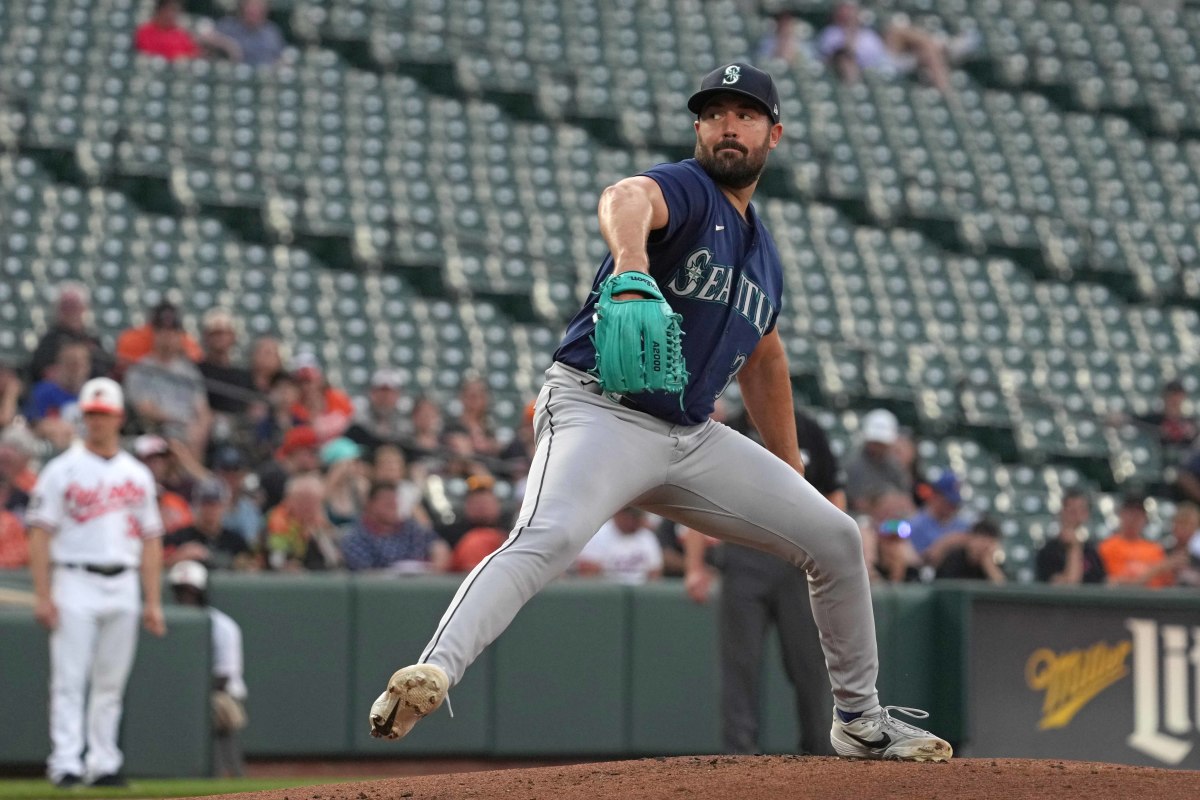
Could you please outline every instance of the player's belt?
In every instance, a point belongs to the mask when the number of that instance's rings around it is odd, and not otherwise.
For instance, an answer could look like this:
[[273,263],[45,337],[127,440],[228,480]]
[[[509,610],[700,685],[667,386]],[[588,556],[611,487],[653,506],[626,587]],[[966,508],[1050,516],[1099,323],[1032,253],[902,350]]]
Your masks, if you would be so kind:
[[127,570],[133,568],[122,565],[103,565],[68,563],[63,563],[59,562],[54,565],[64,568],[80,570],[108,577],[115,576],[121,574]]

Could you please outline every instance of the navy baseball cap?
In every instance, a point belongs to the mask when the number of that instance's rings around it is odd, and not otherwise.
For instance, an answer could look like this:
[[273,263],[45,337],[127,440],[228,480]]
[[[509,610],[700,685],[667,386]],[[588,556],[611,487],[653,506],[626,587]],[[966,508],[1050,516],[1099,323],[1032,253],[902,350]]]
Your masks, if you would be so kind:
[[736,62],[716,69],[709,73],[702,82],[700,89],[688,99],[688,109],[698,115],[711,97],[721,93],[733,93],[752,98],[764,106],[773,123],[778,123],[780,118],[778,91],[770,74],[744,62]]

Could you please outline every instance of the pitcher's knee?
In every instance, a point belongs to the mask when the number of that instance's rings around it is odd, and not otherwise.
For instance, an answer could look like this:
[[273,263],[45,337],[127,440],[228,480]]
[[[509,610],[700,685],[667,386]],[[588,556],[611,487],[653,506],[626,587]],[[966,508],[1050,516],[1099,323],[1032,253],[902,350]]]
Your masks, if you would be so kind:
[[850,516],[840,513],[826,526],[820,549],[812,553],[818,569],[827,573],[850,569],[858,570],[865,561],[861,532],[857,524]]

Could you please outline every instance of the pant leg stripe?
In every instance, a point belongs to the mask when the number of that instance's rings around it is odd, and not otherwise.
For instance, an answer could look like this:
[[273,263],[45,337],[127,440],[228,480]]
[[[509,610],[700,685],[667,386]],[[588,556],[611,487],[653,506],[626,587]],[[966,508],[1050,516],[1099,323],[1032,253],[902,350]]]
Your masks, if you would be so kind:
[[484,559],[472,572],[465,587],[457,597],[435,634],[431,643],[422,654],[417,663],[425,663],[439,643],[444,632],[480,574],[489,565],[493,558],[515,544],[520,535],[532,522],[538,508],[546,475],[549,471],[549,462],[552,449],[553,429],[553,414],[551,408],[553,388],[547,390],[546,410],[548,418],[548,426],[546,456],[542,474],[535,496],[534,505],[527,522],[499,548]]

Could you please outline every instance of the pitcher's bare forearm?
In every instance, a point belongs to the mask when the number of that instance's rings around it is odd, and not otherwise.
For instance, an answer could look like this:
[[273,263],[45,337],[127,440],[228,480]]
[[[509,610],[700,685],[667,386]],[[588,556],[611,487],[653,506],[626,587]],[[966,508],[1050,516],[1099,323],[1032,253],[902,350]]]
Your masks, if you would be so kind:
[[788,365],[785,352],[777,330],[762,339],[738,375],[739,383],[747,410],[767,449],[804,475],[804,467],[798,444]]

